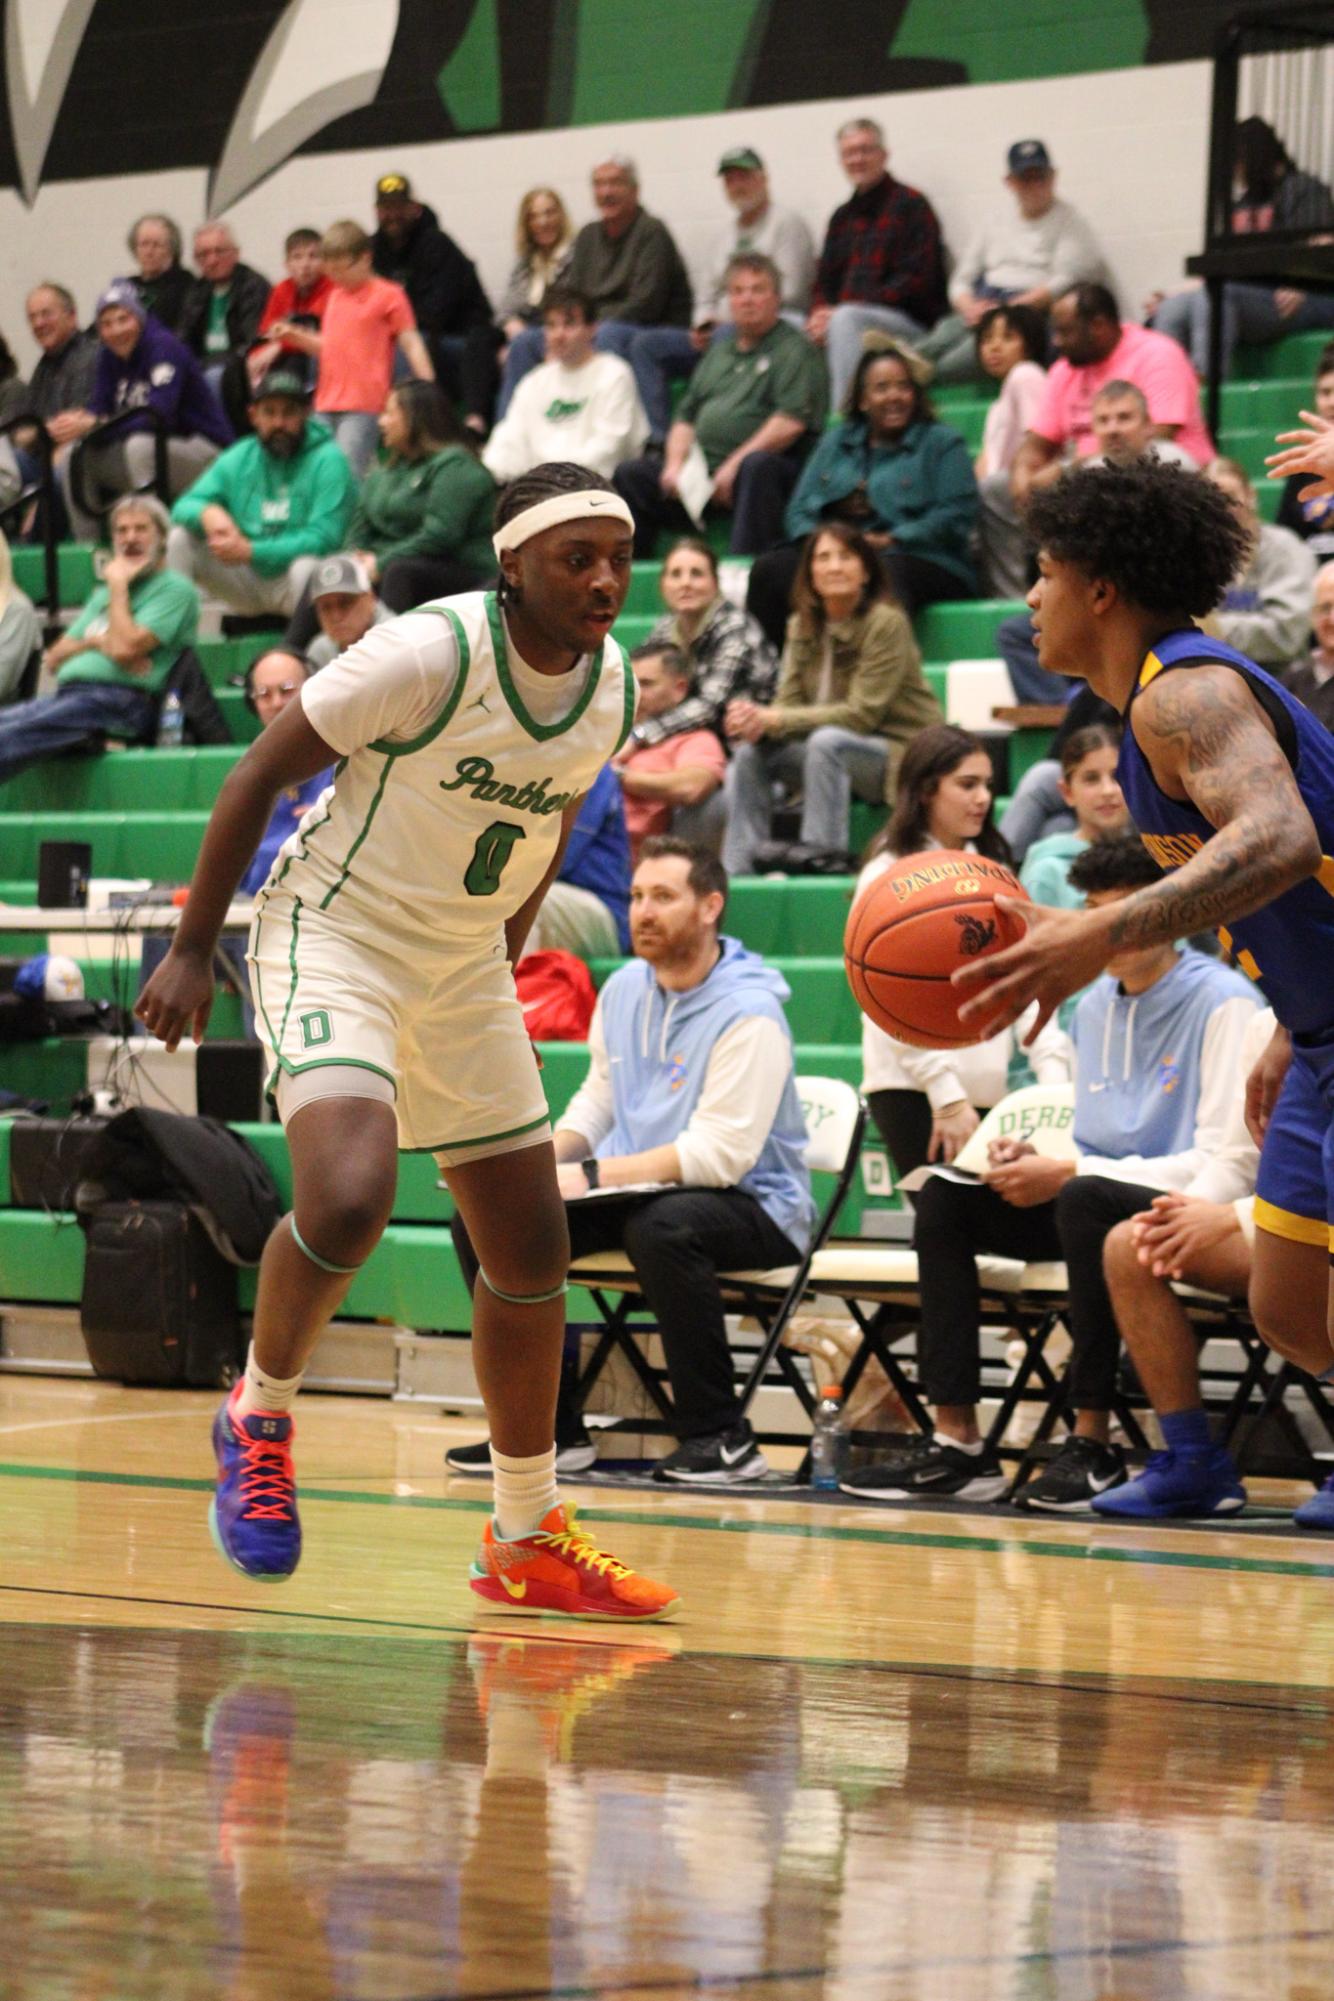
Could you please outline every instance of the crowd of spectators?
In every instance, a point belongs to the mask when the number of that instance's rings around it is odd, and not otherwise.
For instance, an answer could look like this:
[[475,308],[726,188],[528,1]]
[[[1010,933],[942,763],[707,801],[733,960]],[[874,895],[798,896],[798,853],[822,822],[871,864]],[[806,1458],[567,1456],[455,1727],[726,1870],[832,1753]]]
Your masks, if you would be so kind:
[[[683,1437],[665,1478],[758,1478],[765,1465],[734,1405],[715,1271],[736,1263],[788,1262],[810,1229],[780,983],[719,932],[729,878],[766,866],[848,868],[854,797],[882,816],[857,893],[899,857],[946,846],[1013,861],[1035,901],[1066,906],[1128,894],[1154,866],[1132,839],[1116,775],[1120,719],[1039,669],[1027,614],[1002,620],[995,639],[1018,701],[1072,698],[1049,758],[1030,769],[998,828],[988,745],[945,721],[924,672],[912,621],[933,602],[1026,595],[1034,574],[1025,503],[1068,469],[1156,455],[1219,485],[1245,530],[1247,559],[1208,622],[1334,727],[1334,502],[1292,477],[1271,526],[1242,465],[1217,455],[1199,399],[1210,333],[1203,291],[1153,297],[1142,325],[1125,318],[1089,223],[1057,190],[1057,167],[1040,138],[1007,148],[1003,200],[951,258],[929,196],[895,178],[881,126],[855,117],[834,141],[850,191],[817,242],[748,144],[719,158],[720,221],[693,283],[668,222],[645,206],[634,161],[613,154],[592,170],[593,220],[578,228],[557,188],[533,187],[520,201],[510,277],[494,306],[471,259],[401,172],[375,181],[373,230],[350,218],[290,230],[276,285],[248,264],[228,223],[210,219],[190,240],[166,214],[139,216],[85,326],[69,285],[43,279],[25,300],[39,359],[26,383],[0,337],[0,493],[15,538],[71,533],[112,550],[69,630],[46,644],[0,538],[0,781],[42,758],[113,741],[152,743],[164,691],[187,682],[202,607],[271,629],[245,677],[245,701],[263,727],[299,694],[303,681],[397,612],[492,580],[496,491],[544,460],[575,461],[612,480],[634,513],[636,557],[661,560],[662,615],[631,659],[639,695],[634,727],[587,797],[529,948],[637,959],[598,1003],[592,1076],[556,1137],[570,1193],[590,1154],[612,1178],[648,1158],[610,1070],[642,987],[690,998],[720,959],[743,1033],[724,1023],[700,1113],[676,1120],[666,1149],[704,1185],[645,1212],[634,1255],[663,1330]],[[923,1381],[937,1412],[931,1449],[868,1474],[858,1492],[988,1498],[1003,1482],[978,1430],[976,1250],[1065,1259],[1070,1269],[1078,1429],[1029,1506],[1074,1507],[1125,1479],[1107,1431],[1121,1299],[1134,1297],[1149,1371],[1184,1371],[1172,1309],[1146,1291],[1144,1245],[1235,1275],[1246,1250],[1205,1167],[1234,1111],[1242,1037],[1260,999],[1238,973],[1170,947],[1126,956],[1021,1051],[1027,1021],[965,1051],[920,1051],[864,1025],[864,1090],[898,1176],[955,1159],[1026,1060],[1040,1084],[1074,1084],[1080,1168],[1015,1151],[979,1189],[935,1177],[918,1196]],[[1334,225],[1330,192],[1297,169],[1271,128],[1252,118],[1238,134],[1237,207],[1249,230]],[[1334,322],[1334,303],[1290,289],[1233,285],[1224,292],[1224,349]],[[932,384],[997,384],[977,455],[932,406]],[[1138,1089],[1158,1037],[1195,1052],[1166,1124]],[[747,1131],[721,1148],[708,1120],[759,1056],[774,1059]],[[254,883],[328,780],[326,772],[280,802],[247,881]],[[1334,419],[1334,341],[1316,370],[1315,411]],[[759,1163],[779,1161],[783,1201],[753,1195]],[[723,576],[709,526],[750,569]],[[1222,1217],[1207,1242],[1192,1220],[1208,1194]]]

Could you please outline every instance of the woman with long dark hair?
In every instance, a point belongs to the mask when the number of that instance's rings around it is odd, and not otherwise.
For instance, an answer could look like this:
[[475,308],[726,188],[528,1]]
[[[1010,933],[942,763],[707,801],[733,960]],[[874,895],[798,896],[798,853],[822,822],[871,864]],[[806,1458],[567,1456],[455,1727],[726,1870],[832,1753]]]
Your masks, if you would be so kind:
[[[869,1021],[863,1020],[863,1091],[900,1179],[928,1162],[950,1163],[980,1122],[980,1113],[999,1101],[1010,1087],[1010,1067],[1031,1022],[1031,1012],[1018,1023],[981,1043],[958,1050],[934,1051],[901,1042]],[[952,725],[942,724],[923,730],[906,749],[899,769],[897,799],[887,825],[871,846],[855,892],[858,897],[897,859],[932,849],[972,851],[1009,865],[1010,850],[993,821],[993,775],[989,756],[978,738]],[[1049,1023],[1027,1055],[1039,1082],[1064,1082],[1070,1077],[1069,1043],[1059,1028]]]
[[903,747],[920,729],[940,719],[939,706],[924,678],[920,656],[906,612],[890,595],[874,549],[860,531],[841,521],[829,521],[811,535],[800,555],[776,698],[771,705],[736,699],[726,709],[723,726],[735,752],[728,780],[728,824],[722,859],[730,874],[752,873],[758,847],[769,838],[776,780],[802,791],[801,845],[825,853],[848,849],[851,795],[870,800],[893,798],[895,769]]
[[348,542],[362,557],[385,605],[401,613],[434,596],[478,588],[495,573],[490,531],[496,488],[449,400],[434,381],[408,380],[391,389],[378,419],[383,451],[366,476],[348,533]]
[[785,512],[785,528],[793,543],[757,559],[752,571],[747,604],[776,644],[780,641],[802,540],[818,526],[835,519],[858,528],[875,551],[896,599],[912,617],[925,603],[975,596],[976,584],[970,549],[978,511],[977,487],[966,445],[958,432],[936,420],[923,381],[923,365],[910,351],[884,337],[864,354],[853,377],[840,424],[826,431],[805,465]]

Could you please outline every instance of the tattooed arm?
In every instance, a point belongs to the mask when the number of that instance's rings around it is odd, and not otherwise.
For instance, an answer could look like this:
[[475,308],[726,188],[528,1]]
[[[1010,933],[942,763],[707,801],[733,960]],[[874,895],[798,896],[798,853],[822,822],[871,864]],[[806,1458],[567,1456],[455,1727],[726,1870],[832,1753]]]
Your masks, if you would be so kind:
[[1135,701],[1131,726],[1159,786],[1170,797],[1191,802],[1217,831],[1187,863],[1151,886],[1095,910],[1057,912],[1000,900],[1028,926],[1019,943],[954,975],[954,983],[970,995],[960,1018],[991,1031],[1013,1020],[1035,999],[1041,1025],[1063,998],[1083,987],[1117,951],[1176,940],[1197,930],[1228,923],[1263,906],[1319,868],[1322,856],[1316,831],[1269,720],[1240,675],[1227,667],[1199,667],[1160,675]]
[[1250,914],[1319,869],[1322,858],[1319,838],[1271,724],[1240,674],[1225,667],[1161,674],[1138,699],[1132,712],[1132,728],[1162,791],[1190,802],[1218,831],[1186,865],[1114,907],[1109,935],[1114,948],[1170,940]]

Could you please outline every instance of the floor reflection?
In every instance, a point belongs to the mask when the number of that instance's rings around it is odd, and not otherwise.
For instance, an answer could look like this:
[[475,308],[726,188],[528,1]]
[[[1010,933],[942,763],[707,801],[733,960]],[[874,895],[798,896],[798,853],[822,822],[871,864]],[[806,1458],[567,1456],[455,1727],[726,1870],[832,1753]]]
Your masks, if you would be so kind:
[[541,1637],[505,1628],[446,1645],[408,1640],[232,1636],[33,1626],[7,1629],[0,1688],[0,1907],[5,1939],[0,1991],[58,2001],[129,1995],[265,2001],[403,2001],[410,1996],[691,1994],[703,1981],[797,2001],[963,1995],[1010,2001],[1325,1994],[1333,1933],[1334,1785],[1328,1705],[1316,1697],[1085,1683],[1057,1685],[680,1653],[677,1635]]

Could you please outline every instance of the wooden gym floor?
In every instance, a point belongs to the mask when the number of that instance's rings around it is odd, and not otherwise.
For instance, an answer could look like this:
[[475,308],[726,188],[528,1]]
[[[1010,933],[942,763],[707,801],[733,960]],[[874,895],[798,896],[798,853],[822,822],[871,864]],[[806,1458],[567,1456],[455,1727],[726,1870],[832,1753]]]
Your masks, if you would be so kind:
[[288,1586],[251,1587],[216,1558],[205,1530],[212,1398],[8,1376],[0,1385],[0,1994],[16,2001],[416,2001],[459,1995],[639,2001],[717,1993],[792,2001],[1096,2001],[1320,2001],[1334,1992],[1334,1545],[1289,1534],[1138,1532],[975,1510],[966,1515],[599,1489],[586,1497],[607,1544],[684,1593],[680,1624],[632,1632],[478,1615],[464,1581],[487,1490],[443,1475],[443,1445],[470,1432],[419,1408],[310,1395],[298,1408],[306,1560]]

